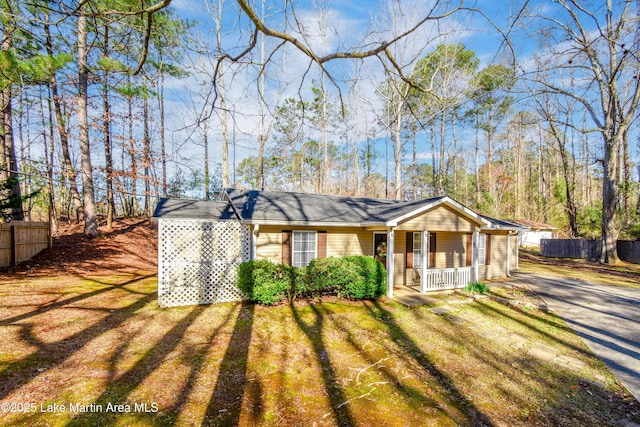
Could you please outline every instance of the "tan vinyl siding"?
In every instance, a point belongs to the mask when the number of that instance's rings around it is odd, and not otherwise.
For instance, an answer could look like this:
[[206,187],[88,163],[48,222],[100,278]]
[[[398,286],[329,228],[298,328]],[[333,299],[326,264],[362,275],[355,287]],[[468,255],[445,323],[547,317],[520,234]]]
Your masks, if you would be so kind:
[[256,247],[256,259],[266,259],[278,263],[282,262],[282,227],[260,226]]
[[405,284],[405,272],[406,254],[405,256],[406,248],[406,233],[395,231],[394,234],[394,282],[395,286]]
[[[507,238],[506,234],[495,234],[491,233],[491,258],[490,265],[479,265],[479,278],[480,280],[506,277],[507,242]],[[515,256],[515,252],[512,250],[511,254],[512,262]]]
[[321,228],[315,227],[277,226],[261,226],[259,230],[259,236],[257,242],[256,259],[268,259],[274,262],[281,262],[282,254],[282,229],[297,231],[307,230],[326,231],[326,257],[341,257],[351,255],[373,255],[373,233],[364,229],[354,228],[327,227]]
[[474,225],[464,218],[457,215],[457,214],[446,207],[441,206],[427,212],[406,221],[399,225],[396,230],[414,231],[419,230],[459,232],[474,232]]
[[466,266],[466,235],[442,232],[438,232],[436,235],[436,262],[434,266],[430,266],[430,268],[453,268]]
[[364,255],[373,256],[373,233],[360,228],[327,228],[327,257],[340,257],[352,255]]

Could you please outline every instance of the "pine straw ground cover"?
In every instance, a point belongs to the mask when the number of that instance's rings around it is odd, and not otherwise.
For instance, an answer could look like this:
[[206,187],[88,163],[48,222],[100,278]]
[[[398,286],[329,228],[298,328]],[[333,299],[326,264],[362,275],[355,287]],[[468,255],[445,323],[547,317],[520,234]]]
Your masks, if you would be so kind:
[[[158,308],[154,275],[131,274],[106,277],[41,277],[25,281],[16,276],[0,279],[0,405],[28,411],[0,413],[0,425],[300,425],[497,425],[621,425],[639,419],[638,406],[559,318],[535,310],[521,311],[487,300],[457,306],[458,314],[475,320],[459,326],[423,306],[409,309],[393,302],[338,302],[264,307],[238,303],[167,309]],[[527,356],[524,349],[513,348],[481,336],[476,326],[480,324],[506,328],[534,343],[543,344],[587,363],[579,373]],[[604,379],[604,388],[584,380]]]

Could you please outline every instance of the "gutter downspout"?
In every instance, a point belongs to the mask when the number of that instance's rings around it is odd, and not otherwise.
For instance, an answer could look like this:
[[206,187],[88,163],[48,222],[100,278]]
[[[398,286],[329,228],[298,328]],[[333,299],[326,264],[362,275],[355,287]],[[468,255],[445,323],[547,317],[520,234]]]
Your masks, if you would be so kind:
[[517,237],[516,240],[517,240],[516,245],[516,265],[515,270],[518,271],[519,271],[519,246],[520,236],[524,234],[524,232],[520,230],[516,232]]
[[509,233],[506,236],[507,243],[506,270],[506,275],[507,277],[511,277],[510,270],[510,257],[511,251],[510,242],[511,232],[507,232]]

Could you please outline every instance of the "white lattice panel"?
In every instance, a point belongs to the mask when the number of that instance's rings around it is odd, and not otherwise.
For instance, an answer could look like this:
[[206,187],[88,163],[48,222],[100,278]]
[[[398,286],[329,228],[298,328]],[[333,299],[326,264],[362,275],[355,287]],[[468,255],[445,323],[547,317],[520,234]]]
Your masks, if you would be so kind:
[[236,286],[237,267],[240,263],[249,259],[250,249],[250,232],[248,227],[236,221],[159,220],[159,262],[158,295],[159,305],[163,307],[213,303],[242,300],[244,296]]

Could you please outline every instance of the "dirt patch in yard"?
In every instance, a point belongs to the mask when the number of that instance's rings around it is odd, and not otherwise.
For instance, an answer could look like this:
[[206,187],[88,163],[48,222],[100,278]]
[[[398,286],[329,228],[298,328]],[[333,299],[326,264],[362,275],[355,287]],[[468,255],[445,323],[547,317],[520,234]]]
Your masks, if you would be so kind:
[[106,221],[100,221],[99,227],[100,235],[96,238],[90,239],[83,234],[83,224],[62,225],[60,230],[53,238],[53,246],[41,252],[30,260],[22,263],[16,267],[0,269],[0,272],[44,276],[54,276],[62,274],[111,274],[116,271],[124,273],[133,273],[142,271],[149,272],[157,271],[157,224],[152,222],[145,218],[128,218],[114,221],[112,228],[107,230]]

